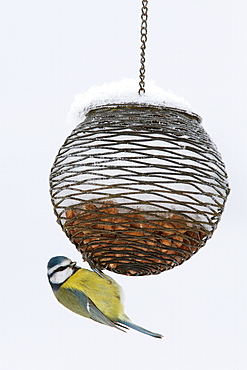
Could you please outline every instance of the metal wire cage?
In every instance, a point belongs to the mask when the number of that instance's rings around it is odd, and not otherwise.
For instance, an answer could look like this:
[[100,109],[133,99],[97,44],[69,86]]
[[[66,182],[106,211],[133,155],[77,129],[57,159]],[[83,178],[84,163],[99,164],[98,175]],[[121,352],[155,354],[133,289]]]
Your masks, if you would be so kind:
[[216,147],[201,125],[201,120],[198,115],[178,109],[158,106],[133,104],[105,105],[89,111],[84,121],[75,128],[60,149],[52,168],[50,178],[51,199],[58,222],[71,241],[82,254],[84,260],[94,267],[105,269],[130,276],[156,274],[181,264],[199,250],[212,235],[220,219],[229,191],[224,164]]

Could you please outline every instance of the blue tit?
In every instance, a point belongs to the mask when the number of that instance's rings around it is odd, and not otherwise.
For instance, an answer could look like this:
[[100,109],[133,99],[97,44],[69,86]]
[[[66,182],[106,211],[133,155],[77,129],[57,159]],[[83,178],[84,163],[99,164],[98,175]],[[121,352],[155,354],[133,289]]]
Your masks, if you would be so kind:
[[103,273],[97,274],[96,272],[85,269],[78,266],[68,258],[61,256],[50,258],[47,268],[48,279],[55,296],[60,303],[70,310],[82,316],[93,319],[94,321],[125,331],[124,329],[132,328],[138,331],[156,338],[162,338],[161,334],[152,332],[132,323],[130,319],[125,315],[123,305],[121,301],[121,288],[116,281]]

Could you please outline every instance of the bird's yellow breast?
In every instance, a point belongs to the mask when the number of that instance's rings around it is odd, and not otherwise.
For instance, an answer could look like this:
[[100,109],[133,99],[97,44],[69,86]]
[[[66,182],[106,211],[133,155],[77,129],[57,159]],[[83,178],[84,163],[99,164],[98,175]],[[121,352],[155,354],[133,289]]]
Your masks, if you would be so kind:
[[76,272],[61,286],[62,290],[67,289],[75,289],[83,292],[86,296],[90,298],[100,311],[111,320],[116,320],[123,315],[123,307],[121,303],[121,288],[114,280],[104,274],[105,278],[100,277],[97,273],[84,269],[80,269]]

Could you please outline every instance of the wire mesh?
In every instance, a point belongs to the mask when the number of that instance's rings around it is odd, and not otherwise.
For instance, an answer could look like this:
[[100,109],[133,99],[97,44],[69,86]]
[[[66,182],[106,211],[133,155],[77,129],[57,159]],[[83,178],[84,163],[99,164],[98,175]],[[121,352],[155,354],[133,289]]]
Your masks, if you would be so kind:
[[51,197],[57,220],[68,237],[81,253],[83,257],[91,266],[130,276],[156,274],[174,267],[186,261],[201,248],[212,235],[221,217],[229,190],[224,164],[216,147],[202,126],[200,116],[181,110],[165,107],[125,104],[121,105],[106,105],[90,111],[83,122],[74,129],[60,149],[52,168],[50,178]]

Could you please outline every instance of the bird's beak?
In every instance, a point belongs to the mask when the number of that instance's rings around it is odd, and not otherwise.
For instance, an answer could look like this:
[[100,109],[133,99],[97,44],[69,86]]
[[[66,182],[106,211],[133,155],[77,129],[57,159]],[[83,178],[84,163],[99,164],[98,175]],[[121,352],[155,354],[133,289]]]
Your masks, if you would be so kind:
[[77,266],[76,265],[76,262],[71,262],[70,266],[73,267]]

